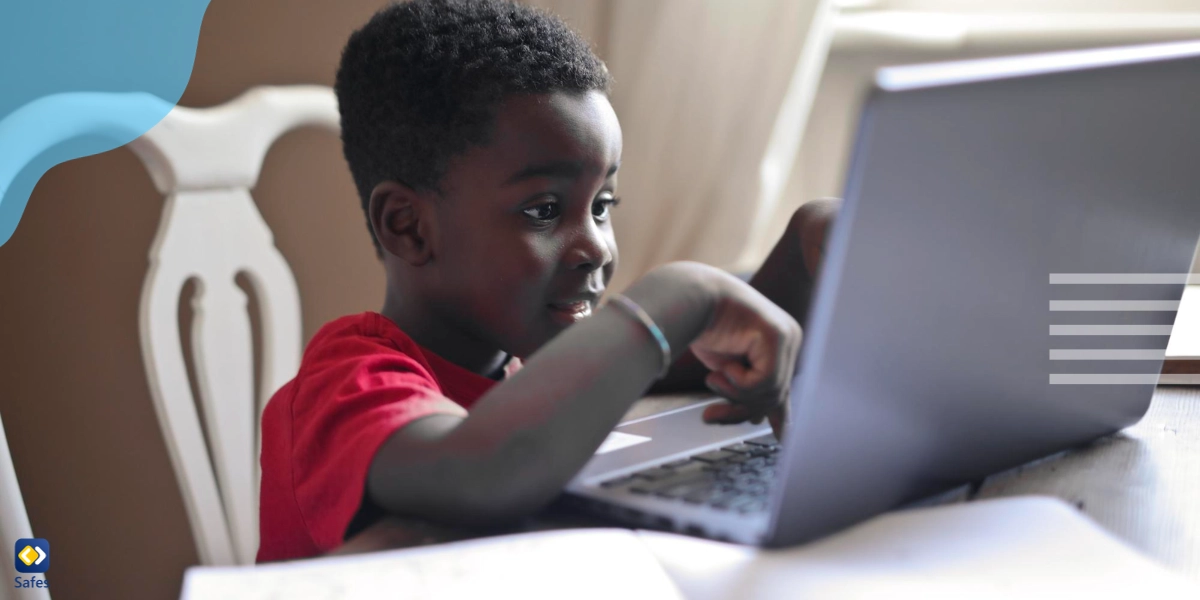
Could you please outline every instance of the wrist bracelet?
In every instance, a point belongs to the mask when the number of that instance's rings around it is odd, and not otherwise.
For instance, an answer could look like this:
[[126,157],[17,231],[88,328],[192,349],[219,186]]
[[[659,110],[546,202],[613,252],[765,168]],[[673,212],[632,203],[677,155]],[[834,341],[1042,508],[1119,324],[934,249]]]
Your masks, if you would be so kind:
[[657,379],[662,379],[667,373],[672,362],[672,356],[669,344],[663,332],[644,309],[635,302],[624,295],[619,293],[614,293],[608,298],[607,304],[614,304],[623,309],[637,320],[646,328],[658,345],[662,354],[662,367]]

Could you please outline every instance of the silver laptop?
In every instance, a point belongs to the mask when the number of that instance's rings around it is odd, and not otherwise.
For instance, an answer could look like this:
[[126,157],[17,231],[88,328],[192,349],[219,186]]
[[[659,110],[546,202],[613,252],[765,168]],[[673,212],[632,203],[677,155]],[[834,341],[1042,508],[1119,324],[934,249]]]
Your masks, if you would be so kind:
[[1147,410],[1200,231],[1200,42],[1195,42],[881,69],[863,112],[841,213],[831,234],[790,399],[787,438],[779,445],[765,426],[709,426],[701,423],[702,404],[623,424],[567,489],[569,497],[627,523],[765,546],[786,546],[811,540],[883,512],[1114,432],[1137,421]]

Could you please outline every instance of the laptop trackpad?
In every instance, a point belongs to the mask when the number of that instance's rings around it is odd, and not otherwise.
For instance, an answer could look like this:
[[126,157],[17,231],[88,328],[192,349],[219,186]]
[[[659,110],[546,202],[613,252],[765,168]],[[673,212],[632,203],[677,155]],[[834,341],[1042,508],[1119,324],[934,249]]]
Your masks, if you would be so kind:
[[699,452],[706,446],[723,445],[737,439],[769,433],[771,428],[766,424],[710,425],[703,422],[701,416],[704,409],[712,400],[660,414],[633,420],[620,425],[611,433],[579,475],[576,481],[582,481],[634,466],[657,462],[679,455],[685,456]]

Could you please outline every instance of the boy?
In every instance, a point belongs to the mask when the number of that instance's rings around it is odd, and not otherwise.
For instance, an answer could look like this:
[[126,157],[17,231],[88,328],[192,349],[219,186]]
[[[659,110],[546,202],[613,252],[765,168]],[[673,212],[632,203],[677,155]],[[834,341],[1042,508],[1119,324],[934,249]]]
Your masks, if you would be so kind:
[[633,402],[658,379],[661,388],[709,389],[733,401],[705,412],[708,422],[735,422],[778,414],[790,382],[801,338],[797,321],[769,298],[802,316],[811,279],[794,275],[815,264],[814,241],[829,216],[807,208],[753,282],[763,293],[719,270],[695,263],[672,263],[650,272],[603,308],[596,306],[618,264],[610,218],[621,151],[621,130],[607,98],[608,72],[583,41],[553,16],[501,0],[420,0],[383,9],[348,40],[335,83],[342,117],[344,151],[388,282],[382,311],[344,317],[324,326],[307,346],[297,376],[274,395],[263,414],[259,561],[306,557],[328,551],[384,514],[395,513],[469,526],[502,523],[533,513],[553,499],[584,464]]

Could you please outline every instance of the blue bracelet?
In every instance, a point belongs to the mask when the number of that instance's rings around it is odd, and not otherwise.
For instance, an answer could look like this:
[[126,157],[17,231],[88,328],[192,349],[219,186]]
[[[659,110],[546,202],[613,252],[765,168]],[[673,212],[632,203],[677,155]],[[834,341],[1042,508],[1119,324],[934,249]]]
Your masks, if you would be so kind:
[[663,332],[652,319],[637,303],[620,293],[613,293],[606,303],[614,303],[636,318],[649,332],[659,346],[662,354],[662,367],[657,379],[664,378],[670,367],[672,360],[672,356],[669,343]]

